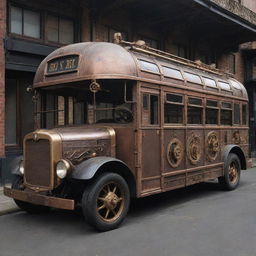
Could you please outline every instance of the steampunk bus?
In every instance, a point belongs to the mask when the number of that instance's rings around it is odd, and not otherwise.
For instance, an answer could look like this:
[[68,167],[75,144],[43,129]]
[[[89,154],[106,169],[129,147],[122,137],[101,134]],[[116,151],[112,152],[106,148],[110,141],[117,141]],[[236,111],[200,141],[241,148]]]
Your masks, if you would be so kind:
[[12,197],[20,208],[31,213],[46,211],[52,208],[57,208],[73,210],[80,205],[87,222],[102,231],[116,228],[124,219],[128,210],[131,197],[143,197],[214,179],[218,179],[221,186],[227,190],[234,190],[239,184],[241,169],[246,169],[249,162],[248,127],[248,98],[246,90],[240,82],[212,67],[197,62],[193,62],[149,47],[142,41],[131,43],[123,41],[117,36],[117,43],[89,42],[68,45],[54,51],[40,64],[34,79],[33,88],[35,107],[35,131],[24,137],[24,153],[11,188],[5,187],[4,192],[6,196]]

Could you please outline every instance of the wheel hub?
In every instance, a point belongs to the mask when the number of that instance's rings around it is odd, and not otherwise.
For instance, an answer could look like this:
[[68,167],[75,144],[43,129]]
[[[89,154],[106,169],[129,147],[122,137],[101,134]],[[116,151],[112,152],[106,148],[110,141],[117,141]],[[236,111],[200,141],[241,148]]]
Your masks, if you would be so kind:
[[230,166],[229,173],[230,182],[233,183],[235,183],[237,180],[238,176],[238,172],[236,167],[234,166]]
[[115,193],[111,192],[110,192],[106,195],[105,200],[105,202],[104,203],[107,208],[111,210],[115,209],[118,203],[118,197]]

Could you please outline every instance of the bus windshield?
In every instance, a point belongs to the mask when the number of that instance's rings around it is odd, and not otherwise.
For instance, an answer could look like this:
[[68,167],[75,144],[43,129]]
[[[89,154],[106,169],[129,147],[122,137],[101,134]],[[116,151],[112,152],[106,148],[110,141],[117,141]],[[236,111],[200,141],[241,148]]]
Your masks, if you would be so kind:
[[35,114],[40,118],[41,128],[51,128],[59,126],[68,125],[90,124],[101,123],[119,123],[124,124],[131,123],[133,120],[132,82],[112,80],[103,80],[99,81],[90,81],[92,82],[76,85],[61,85],[48,87],[48,89],[40,89],[40,106],[36,108],[39,109]]

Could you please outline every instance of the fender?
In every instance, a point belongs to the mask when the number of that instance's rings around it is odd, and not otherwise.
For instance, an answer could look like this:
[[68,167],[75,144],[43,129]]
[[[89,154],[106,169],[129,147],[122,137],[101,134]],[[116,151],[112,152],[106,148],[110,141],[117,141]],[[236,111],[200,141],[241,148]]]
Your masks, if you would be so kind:
[[10,165],[11,173],[14,175],[20,175],[21,177],[21,173],[19,172],[20,162],[23,158],[23,155],[21,155],[16,157],[11,161]]
[[109,157],[95,157],[87,160],[86,160],[75,167],[72,172],[71,177],[75,179],[86,180],[92,179],[99,169],[104,165],[109,164],[113,164],[116,166],[126,170],[132,175],[132,173],[128,166],[123,162],[122,161],[115,158]]
[[224,162],[224,168],[226,168],[227,159],[229,154],[231,153],[235,153],[239,157],[241,164],[241,169],[246,170],[247,168],[247,166],[245,154],[241,147],[235,144],[232,144],[225,146],[222,154],[222,159]]

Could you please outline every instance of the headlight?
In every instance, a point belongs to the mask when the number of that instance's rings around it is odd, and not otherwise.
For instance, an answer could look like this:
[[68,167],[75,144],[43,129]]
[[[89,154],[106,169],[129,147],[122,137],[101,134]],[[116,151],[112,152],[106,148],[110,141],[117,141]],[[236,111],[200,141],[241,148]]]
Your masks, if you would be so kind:
[[56,166],[56,172],[57,176],[61,179],[65,178],[67,174],[70,169],[70,167],[71,167],[69,162],[65,160],[61,159],[63,160],[58,161],[57,165]]
[[25,161],[21,160],[19,166],[19,171],[21,175],[24,175],[24,162]]

